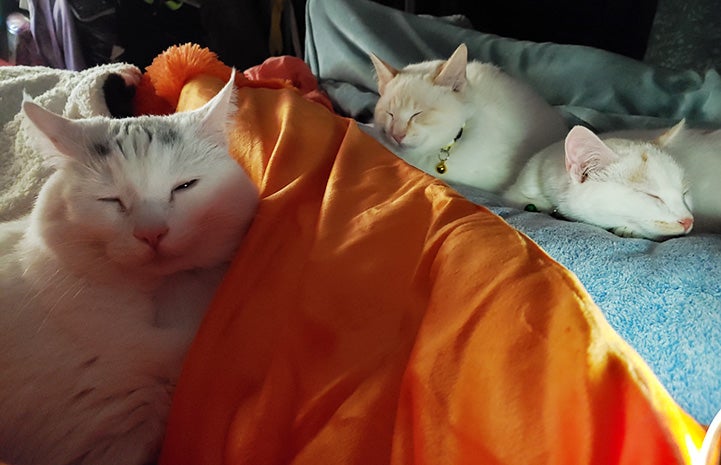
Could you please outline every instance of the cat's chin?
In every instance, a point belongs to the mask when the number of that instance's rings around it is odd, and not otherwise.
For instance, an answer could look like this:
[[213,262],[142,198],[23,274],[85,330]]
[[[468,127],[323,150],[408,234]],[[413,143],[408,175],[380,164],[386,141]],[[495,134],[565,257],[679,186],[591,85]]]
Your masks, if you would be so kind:
[[425,147],[421,144],[412,136],[408,136],[404,139],[400,141],[395,140],[385,129],[383,132],[383,137],[386,141],[386,145],[390,147],[395,152],[403,153],[403,154],[415,156],[423,153]]
[[186,252],[182,253],[174,253],[170,251],[166,251],[161,248],[157,251],[149,250],[130,260],[127,254],[123,260],[117,263],[125,270],[130,273],[136,273],[150,277],[160,278],[186,271],[202,269],[212,269],[227,262],[232,255],[232,251],[218,251],[218,253],[205,253],[201,255]]
[[425,145],[421,145],[412,143],[408,143],[404,142],[398,143],[393,142],[395,148],[398,153],[408,156],[412,157],[417,158],[430,154],[434,154],[440,150],[430,148]]
[[657,230],[652,230],[644,228],[639,228],[624,226],[620,227],[610,228],[611,232],[618,236],[628,238],[643,238],[658,241],[662,241],[676,237],[680,237],[688,234],[691,230],[686,230],[680,225],[664,224]]
[[193,269],[205,267],[189,261],[187,257],[176,255],[160,252],[149,252],[132,260],[125,259],[115,263],[118,263],[122,269],[129,273],[135,273],[145,276],[158,278]]
[[450,139],[442,142],[435,140],[427,140],[419,141],[415,140],[403,141],[401,143],[391,142],[400,154],[406,155],[418,159],[423,157],[430,156],[434,159],[441,154],[441,150],[445,147],[449,146],[453,139]]

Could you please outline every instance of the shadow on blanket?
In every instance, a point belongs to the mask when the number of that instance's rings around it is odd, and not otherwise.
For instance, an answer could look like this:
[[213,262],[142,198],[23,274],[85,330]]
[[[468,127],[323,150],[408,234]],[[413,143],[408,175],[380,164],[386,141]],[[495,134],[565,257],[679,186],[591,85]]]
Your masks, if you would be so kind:
[[[439,463],[558,464],[564,463],[643,464],[689,463],[705,432],[670,397],[641,358],[611,329],[574,275],[548,257],[537,245],[483,207],[475,205],[445,185],[403,163],[357,127],[354,121],[337,116],[291,89],[240,88],[238,94],[239,111],[232,124],[231,151],[260,187],[262,200],[255,221],[207,315],[188,356],[174,399],[161,463],[166,464],[383,464]],[[184,75],[188,83],[175,96],[180,111],[199,106],[223,85],[226,69],[218,74]]]

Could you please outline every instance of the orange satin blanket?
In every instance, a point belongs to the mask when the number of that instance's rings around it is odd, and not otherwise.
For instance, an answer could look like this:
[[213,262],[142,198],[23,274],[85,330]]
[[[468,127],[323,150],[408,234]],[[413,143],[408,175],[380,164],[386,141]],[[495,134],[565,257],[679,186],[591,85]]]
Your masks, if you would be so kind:
[[[691,457],[705,431],[676,405],[637,354],[611,330],[576,278],[525,237],[488,211],[469,202],[442,183],[403,163],[352,123],[289,88],[272,89],[240,87],[231,140],[232,152],[259,186],[262,198],[258,214],[191,348],[174,398],[161,465],[381,464],[628,465],[691,463]],[[222,75],[197,75],[183,87],[177,110],[198,107],[223,85]]]

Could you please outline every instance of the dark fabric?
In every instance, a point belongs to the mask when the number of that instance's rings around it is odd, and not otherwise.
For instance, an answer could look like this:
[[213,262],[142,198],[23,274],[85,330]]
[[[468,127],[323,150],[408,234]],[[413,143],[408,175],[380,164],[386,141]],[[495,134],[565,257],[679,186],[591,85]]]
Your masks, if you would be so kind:
[[9,59],[9,52],[7,36],[6,18],[10,11],[9,5],[6,4],[9,3],[5,0],[0,0],[0,59]]
[[190,42],[203,46],[208,44],[207,35],[202,26],[198,9],[189,5],[184,5],[176,11],[166,7],[163,1],[155,0],[152,4],[148,4],[141,0],[122,1],[118,10],[119,32],[119,44],[126,49],[118,60],[132,63],[142,68],[148,66],[157,55],[170,46]]
[[221,61],[231,66],[244,69],[260,63],[269,56],[268,47],[268,33],[270,22],[270,6],[268,1],[226,0],[206,0],[201,10],[202,23],[204,28],[208,31],[208,44],[210,49],[217,53]]
[[[242,70],[259,64],[271,56],[279,53],[271,51],[269,44],[271,25],[271,13],[273,0],[205,0],[201,9],[203,28],[207,31],[209,48],[215,52],[223,63]],[[296,50],[292,41],[292,32],[294,25],[298,27],[299,47],[302,49],[305,0],[288,0],[284,2],[280,28],[282,39],[282,50],[280,54],[297,56],[302,54],[302,50]]]
[[414,13],[441,16],[461,14],[467,17],[478,31],[500,35],[506,37],[532,41],[591,46],[638,59],[643,58],[656,8],[657,0],[606,0],[602,2],[595,0],[416,0],[409,2],[402,0],[379,0],[375,2],[403,10],[409,3],[414,5]]
[[74,17],[76,31],[85,61],[88,67],[109,62],[112,57],[113,46],[117,44],[118,34],[117,9],[120,0],[67,0]]
[[695,0],[690,2],[686,0],[659,0],[658,10],[652,28],[645,60],[649,63],[677,70],[692,69],[702,73],[710,69],[721,70],[721,0]]

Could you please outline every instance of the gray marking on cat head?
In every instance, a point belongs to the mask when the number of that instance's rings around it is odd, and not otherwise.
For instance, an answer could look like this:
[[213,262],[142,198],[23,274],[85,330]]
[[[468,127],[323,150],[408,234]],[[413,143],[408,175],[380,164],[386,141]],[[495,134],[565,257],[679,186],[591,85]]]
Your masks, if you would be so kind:
[[103,157],[107,156],[110,152],[110,148],[108,144],[103,142],[97,142],[92,145],[91,149],[93,154]]
[[126,122],[122,122],[118,131],[118,135],[121,136],[125,137],[129,137],[130,133],[130,128],[133,124],[133,123],[129,121],[124,121]]
[[175,129],[171,128],[161,128],[157,133],[158,139],[159,137],[160,142],[166,145],[172,145],[177,144],[180,140],[180,135]]
[[150,145],[157,144],[173,147],[181,144],[183,137],[181,131],[162,120],[157,120],[148,119],[140,121],[130,121],[124,122],[116,129],[116,135],[112,139],[121,155],[128,159],[129,156],[136,157],[145,156],[148,152]]
[[116,134],[112,141],[115,145],[119,153],[125,158],[144,156],[147,152],[148,146],[152,140],[153,134],[151,130],[133,121],[124,121],[117,129]]
[[139,126],[139,129],[143,130],[145,132],[148,142],[148,144],[151,144],[153,140],[154,134],[150,129],[144,126]]

